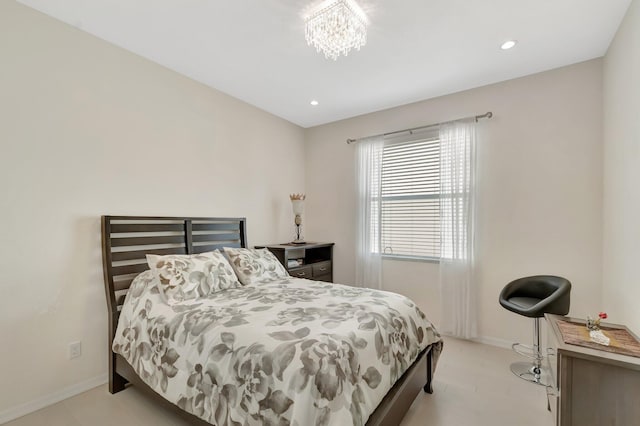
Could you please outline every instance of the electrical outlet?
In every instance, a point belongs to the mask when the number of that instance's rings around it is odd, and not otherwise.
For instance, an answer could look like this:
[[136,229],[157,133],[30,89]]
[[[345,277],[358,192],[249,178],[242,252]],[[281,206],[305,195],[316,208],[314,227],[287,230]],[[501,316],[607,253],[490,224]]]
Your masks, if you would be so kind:
[[77,342],[73,342],[69,344],[69,359],[73,359],[81,356],[81,343],[82,342],[78,341]]

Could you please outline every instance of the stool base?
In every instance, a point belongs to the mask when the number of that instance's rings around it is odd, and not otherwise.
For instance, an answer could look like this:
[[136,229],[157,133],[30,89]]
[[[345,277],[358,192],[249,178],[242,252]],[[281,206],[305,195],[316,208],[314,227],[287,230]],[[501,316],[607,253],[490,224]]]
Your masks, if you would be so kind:
[[517,376],[522,379],[530,382],[536,384],[547,387],[551,385],[551,381],[549,375],[547,371],[541,367],[537,367],[531,363],[525,362],[518,362],[511,364],[510,369]]

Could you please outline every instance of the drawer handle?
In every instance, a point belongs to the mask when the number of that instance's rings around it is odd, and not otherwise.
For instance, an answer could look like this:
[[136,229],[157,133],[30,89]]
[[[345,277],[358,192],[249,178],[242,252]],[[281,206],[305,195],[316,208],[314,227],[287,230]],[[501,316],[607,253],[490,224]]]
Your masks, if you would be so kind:
[[326,271],[327,268],[325,267],[320,267],[319,270],[322,271]]
[[552,349],[554,348],[547,348],[547,355],[550,356],[556,356],[556,354],[554,350]]
[[297,276],[304,276],[307,274],[304,272],[299,272],[298,271]]

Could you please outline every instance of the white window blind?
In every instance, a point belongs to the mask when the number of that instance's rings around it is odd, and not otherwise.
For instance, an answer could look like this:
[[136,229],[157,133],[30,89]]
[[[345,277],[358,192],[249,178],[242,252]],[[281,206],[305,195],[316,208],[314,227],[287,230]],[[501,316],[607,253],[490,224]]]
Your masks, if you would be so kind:
[[389,255],[422,258],[440,258],[440,198],[440,142],[438,136],[432,136],[413,141],[392,143],[385,146],[382,154],[381,186],[380,190],[381,198],[379,217],[380,223],[380,242],[382,254]]

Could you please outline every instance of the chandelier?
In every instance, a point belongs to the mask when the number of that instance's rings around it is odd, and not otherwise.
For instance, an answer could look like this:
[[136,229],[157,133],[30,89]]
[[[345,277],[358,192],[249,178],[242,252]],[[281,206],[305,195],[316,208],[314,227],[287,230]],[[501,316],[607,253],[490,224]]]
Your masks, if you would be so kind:
[[322,51],[326,57],[336,60],[340,54],[346,56],[352,48],[358,50],[366,44],[366,34],[367,18],[361,8],[352,0],[327,0],[314,9],[305,20],[305,34],[308,45],[313,45],[318,52]]

